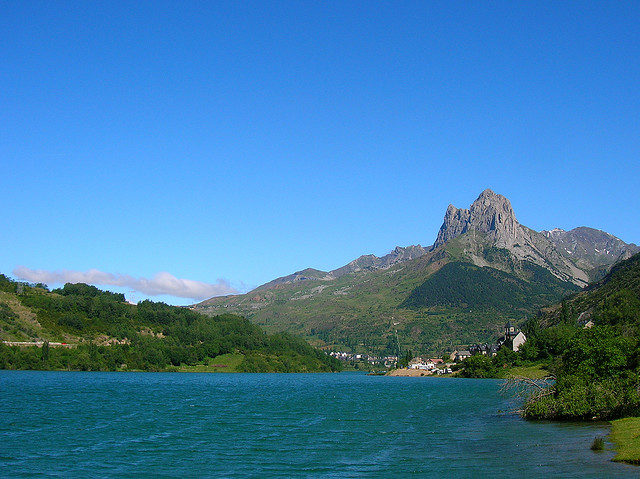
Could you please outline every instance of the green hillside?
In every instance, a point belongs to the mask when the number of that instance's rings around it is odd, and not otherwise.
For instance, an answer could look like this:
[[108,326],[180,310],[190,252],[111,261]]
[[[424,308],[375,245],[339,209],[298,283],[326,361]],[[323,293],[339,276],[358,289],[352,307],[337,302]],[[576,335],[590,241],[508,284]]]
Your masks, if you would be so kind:
[[[231,370],[256,372],[331,371],[341,368],[339,362],[312,347],[302,339],[286,334],[267,335],[257,326],[239,316],[227,314],[208,317],[191,310],[148,301],[135,305],[126,303],[122,294],[106,292],[85,284],[69,284],[50,293],[43,285],[26,285],[12,281],[0,274],[0,351],[0,368],[11,369],[137,370]],[[40,346],[11,345],[19,342],[36,343]],[[229,363],[229,355],[235,358]]]
[[607,419],[640,415],[640,300],[640,253],[616,265],[604,279],[581,292],[565,299],[562,303],[548,309],[545,314],[530,320],[526,326],[528,340],[521,349],[522,356],[530,360],[545,360],[549,362],[549,368],[556,378],[552,385],[535,393],[525,406],[524,412],[527,417],[537,418],[589,419],[594,418]]
[[567,322],[567,318],[578,319],[583,323],[592,319],[595,323],[614,322],[618,319],[628,318],[636,308],[636,302],[640,295],[640,254],[636,254],[630,258],[613,266],[607,275],[599,281],[590,285],[582,291],[567,297],[563,302],[544,310],[544,314],[535,320],[541,328],[545,328]]
[[[397,346],[420,353],[439,354],[476,342],[492,342],[500,333],[507,320],[520,324],[542,306],[558,301],[565,295],[577,289],[573,284],[560,281],[545,270],[529,263],[516,261],[506,250],[477,246],[487,264],[495,264],[499,269],[488,267],[481,268],[470,264],[461,241],[455,239],[442,248],[415,259],[381,269],[364,269],[330,280],[314,279],[285,283],[280,282],[269,288],[261,287],[248,294],[211,299],[197,305],[197,310],[213,315],[229,312],[240,314],[271,332],[284,331],[301,336],[320,346],[373,354],[392,354],[397,352]],[[481,235],[474,235],[479,242]]]
[[557,279],[546,270],[533,264],[523,264],[522,269],[529,280],[489,267],[481,268],[469,263],[453,262],[447,264],[412,291],[402,306],[409,308],[457,307],[462,308],[470,307],[482,310],[499,310],[505,312],[529,311],[533,308],[544,306],[554,301],[569,289],[576,289]]

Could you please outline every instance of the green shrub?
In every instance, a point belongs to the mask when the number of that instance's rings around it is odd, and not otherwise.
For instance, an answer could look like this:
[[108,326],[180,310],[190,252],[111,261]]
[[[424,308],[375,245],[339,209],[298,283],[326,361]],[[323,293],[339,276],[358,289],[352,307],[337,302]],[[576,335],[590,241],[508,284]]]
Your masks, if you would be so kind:
[[600,451],[604,450],[604,444],[605,444],[603,436],[596,436],[591,446],[591,450],[596,451]]
[[497,371],[491,359],[484,355],[478,354],[465,359],[463,363],[464,370],[461,372],[461,376],[469,378],[484,378],[495,377]]

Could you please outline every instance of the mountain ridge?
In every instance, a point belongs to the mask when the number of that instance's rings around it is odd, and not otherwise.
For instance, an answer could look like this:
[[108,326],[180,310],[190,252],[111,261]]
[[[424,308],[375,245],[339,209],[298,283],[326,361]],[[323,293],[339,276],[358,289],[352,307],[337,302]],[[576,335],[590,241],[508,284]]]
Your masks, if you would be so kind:
[[[582,287],[606,274],[611,265],[640,251],[640,247],[632,243],[628,244],[607,232],[583,226],[567,231],[557,228],[537,232],[519,223],[509,200],[487,188],[479,196],[468,209],[457,208],[451,204],[447,208],[443,221],[433,245],[426,247],[419,245],[397,246],[389,253],[381,257],[370,254],[362,255],[343,266],[327,272],[309,268],[275,279],[257,287],[253,291],[262,291],[279,285],[308,280],[332,281],[346,274],[369,269],[386,269],[396,264],[415,259],[442,246],[451,240],[468,233],[478,232],[487,234],[481,246],[489,244],[494,247],[512,249],[518,259],[532,262],[550,270],[554,276]],[[467,251],[473,263],[479,266],[488,266],[470,245]],[[588,273],[594,269],[595,278]]]
[[[432,246],[397,247],[385,256],[364,255],[337,269],[327,272],[310,268],[273,280],[243,295],[212,298],[196,305],[197,309],[209,315],[227,311],[244,315],[269,331],[286,331],[304,336],[322,346],[342,346],[365,350],[391,350],[391,343],[396,330],[401,331],[408,345],[434,351],[445,350],[445,344],[461,344],[489,339],[507,319],[520,324],[547,302],[553,302],[603,276],[615,261],[615,254],[592,256],[608,244],[611,251],[628,254],[639,249],[604,232],[584,227],[571,234],[537,232],[519,223],[509,200],[489,189],[482,192],[467,210],[450,205],[447,209],[442,225]],[[465,282],[465,270],[479,278],[486,277],[492,285],[488,292],[503,298],[497,302],[484,301],[478,294],[454,294],[453,285],[428,282],[430,277],[452,262],[472,266],[447,270],[446,281]],[[581,244],[576,238],[595,246],[579,248],[570,253],[569,245]],[[498,284],[502,284],[505,291],[498,291]],[[453,298],[446,298],[446,291],[450,291]]]

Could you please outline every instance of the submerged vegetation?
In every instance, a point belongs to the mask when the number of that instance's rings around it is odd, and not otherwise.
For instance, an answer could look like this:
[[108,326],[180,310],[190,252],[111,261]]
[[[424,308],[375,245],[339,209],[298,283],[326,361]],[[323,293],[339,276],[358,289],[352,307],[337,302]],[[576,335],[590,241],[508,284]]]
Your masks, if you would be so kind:
[[601,451],[605,449],[605,440],[604,436],[596,436],[593,441],[591,446],[591,450],[596,451]]
[[[307,372],[340,370],[339,361],[314,348],[303,340],[287,334],[268,335],[244,318],[229,314],[207,317],[189,309],[148,301],[133,305],[125,302],[124,295],[102,291],[97,288],[83,284],[68,284],[61,288],[50,292],[42,285],[23,285],[0,275],[0,337],[10,344],[0,343],[0,369],[131,370],[162,371],[213,364],[215,369],[215,358],[229,354],[239,355],[243,360],[233,366],[233,370],[247,372]],[[16,342],[26,342],[28,345],[13,346]],[[38,345],[27,346],[36,340]]]

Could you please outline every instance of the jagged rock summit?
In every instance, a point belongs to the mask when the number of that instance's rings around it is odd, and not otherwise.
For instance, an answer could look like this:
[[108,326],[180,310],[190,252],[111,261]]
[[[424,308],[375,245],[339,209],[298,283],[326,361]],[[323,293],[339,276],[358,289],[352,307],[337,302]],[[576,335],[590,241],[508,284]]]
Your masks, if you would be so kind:
[[[559,251],[551,238],[521,225],[517,220],[510,202],[506,197],[495,193],[487,188],[472,204],[469,209],[459,209],[452,205],[448,207],[444,220],[433,247],[434,250],[457,238],[467,258],[480,267],[488,266],[486,254],[487,248],[507,249],[515,260],[530,262],[549,270],[557,278],[582,286],[589,284],[589,273],[576,265],[563,251]],[[513,268],[513,261],[503,267],[498,264],[491,264],[491,266],[508,271]]]
[[[457,239],[462,246],[466,255],[478,266],[487,266],[486,255],[486,248],[495,248],[508,250],[516,261],[527,261],[548,269],[553,275],[562,280],[571,282],[579,286],[585,286],[589,281],[603,276],[611,265],[640,251],[639,247],[634,244],[628,244],[608,233],[591,228],[581,227],[566,231],[557,228],[549,231],[536,232],[520,224],[508,199],[487,189],[473,202],[469,209],[459,209],[450,204],[432,250],[442,247],[452,240]],[[500,270],[500,265],[491,264]]]
[[518,237],[519,225],[509,200],[503,196],[495,193],[489,189],[485,189],[473,203],[469,209],[459,209],[450,204],[445,215],[444,221],[433,246],[434,250],[448,241],[470,231],[476,231],[487,234],[496,247],[505,248],[509,247],[516,243]]

